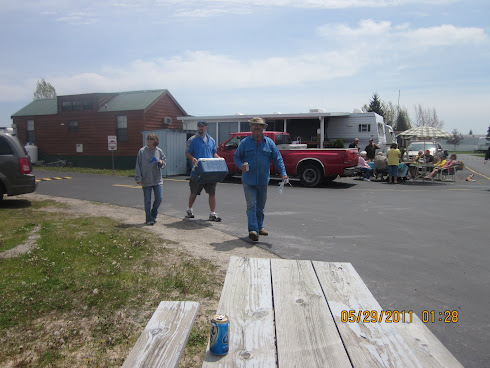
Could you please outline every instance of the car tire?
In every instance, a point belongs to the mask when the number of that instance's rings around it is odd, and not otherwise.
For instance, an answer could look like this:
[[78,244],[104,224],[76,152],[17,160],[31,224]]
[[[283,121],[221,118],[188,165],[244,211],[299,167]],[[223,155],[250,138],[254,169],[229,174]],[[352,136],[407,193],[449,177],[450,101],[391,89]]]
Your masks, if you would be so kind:
[[320,169],[317,165],[311,164],[310,165],[306,165],[301,169],[300,176],[300,180],[304,187],[313,187],[319,185],[323,178],[323,176]]
[[0,201],[2,201],[4,197],[4,191],[3,186],[0,182]]

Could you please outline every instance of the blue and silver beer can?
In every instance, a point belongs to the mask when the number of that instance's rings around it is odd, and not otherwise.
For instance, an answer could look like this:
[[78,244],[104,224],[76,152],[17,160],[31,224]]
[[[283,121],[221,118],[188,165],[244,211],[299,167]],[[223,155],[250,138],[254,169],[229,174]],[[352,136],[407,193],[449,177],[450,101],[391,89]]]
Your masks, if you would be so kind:
[[229,350],[229,336],[230,324],[229,320],[227,316],[222,314],[218,314],[213,317],[211,321],[210,344],[210,352],[215,355],[226,355]]

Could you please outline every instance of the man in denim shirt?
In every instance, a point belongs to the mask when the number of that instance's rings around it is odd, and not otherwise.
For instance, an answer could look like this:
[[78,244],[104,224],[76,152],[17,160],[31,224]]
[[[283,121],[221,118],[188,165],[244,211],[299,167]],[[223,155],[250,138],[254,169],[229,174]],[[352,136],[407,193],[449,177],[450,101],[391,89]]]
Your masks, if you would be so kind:
[[234,161],[237,167],[240,167],[242,171],[242,179],[247,207],[247,211],[249,238],[254,241],[259,241],[259,235],[268,235],[268,233],[264,228],[264,210],[267,197],[267,189],[270,178],[270,163],[271,158],[279,171],[283,181],[288,179],[282,157],[275,143],[269,138],[264,136],[263,132],[267,125],[261,118],[256,117],[250,120],[252,134],[241,141],[234,155]]

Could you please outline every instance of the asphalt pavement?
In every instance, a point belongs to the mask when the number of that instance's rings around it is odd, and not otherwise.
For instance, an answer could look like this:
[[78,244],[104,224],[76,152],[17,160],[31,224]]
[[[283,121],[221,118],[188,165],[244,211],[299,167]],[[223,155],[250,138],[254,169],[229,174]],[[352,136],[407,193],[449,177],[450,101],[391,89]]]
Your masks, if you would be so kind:
[[[486,314],[490,308],[490,282],[488,220],[490,200],[490,163],[483,165],[483,159],[468,155],[459,155],[466,165],[464,171],[458,171],[456,182],[408,182],[395,185],[377,181],[366,182],[352,178],[344,178],[317,188],[305,188],[295,181],[280,194],[277,190],[277,181],[272,180],[269,189],[265,223],[270,235],[260,239],[259,245],[283,258],[343,262],[351,262],[384,309],[414,311],[418,316],[434,314],[435,323],[426,323],[431,330],[465,367],[490,367],[489,336],[490,323]],[[40,182],[37,193],[88,200],[143,209],[143,195],[133,178],[72,173],[60,173],[36,170],[36,177],[72,177],[67,179]],[[217,191],[218,211],[224,222],[211,224],[214,228],[248,241],[243,190],[239,179],[235,178],[218,185]],[[189,193],[187,177],[173,177],[164,179],[164,199],[160,212],[183,220]],[[206,219],[209,213],[206,195],[202,194],[196,201],[194,208],[197,221]],[[443,323],[438,317],[444,317],[445,311],[458,311],[457,322]],[[464,180],[470,173],[474,174],[474,183]]]

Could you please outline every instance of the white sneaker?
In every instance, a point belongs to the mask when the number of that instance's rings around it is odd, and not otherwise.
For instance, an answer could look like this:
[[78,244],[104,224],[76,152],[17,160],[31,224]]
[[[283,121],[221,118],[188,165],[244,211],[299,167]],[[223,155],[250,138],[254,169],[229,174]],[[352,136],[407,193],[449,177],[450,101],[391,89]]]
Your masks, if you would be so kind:
[[371,181],[371,180],[367,178],[363,178],[364,181]]
[[187,209],[186,213],[186,217],[190,218],[194,218],[194,216],[192,208],[188,209]]

